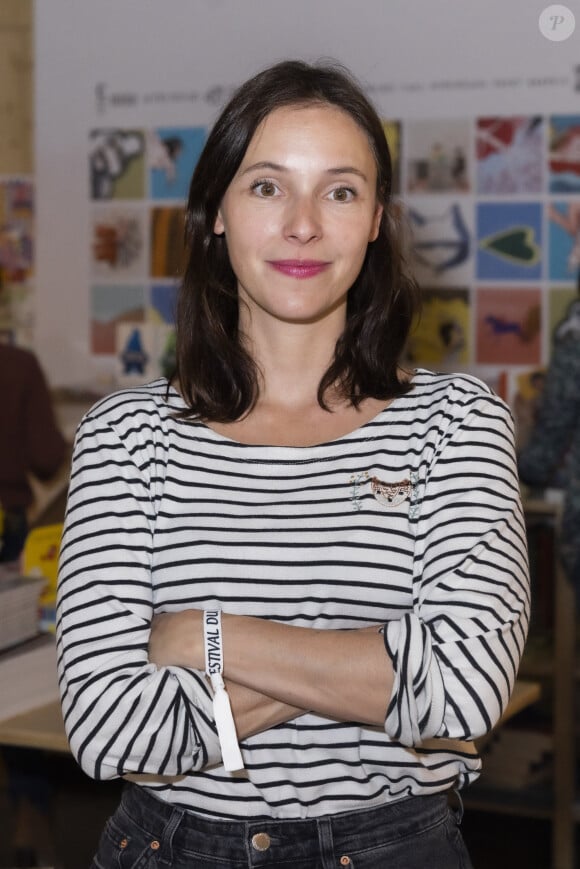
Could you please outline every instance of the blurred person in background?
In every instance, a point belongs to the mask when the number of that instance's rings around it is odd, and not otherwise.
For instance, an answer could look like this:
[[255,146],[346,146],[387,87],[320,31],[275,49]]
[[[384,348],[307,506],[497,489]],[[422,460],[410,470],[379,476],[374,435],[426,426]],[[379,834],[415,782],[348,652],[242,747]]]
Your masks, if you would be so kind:
[[[571,303],[565,317],[555,330],[552,354],[533,427],[527,442],[520,452],[518,462],[520,477],[524,483],[534,487],[561,486],[564,491],[564,505],[560,540],[561,556],[567,574],[575,588],[576,600],[580,600],[580,298]],[[580,292],[580,271],[577,285]]]
[[3,528],[0,550],[0,563],[17,561],[22,551],[28,531],[27,513],[33,502],[33,494],[29,480],[29,474],[44,482],[54,476],[62,466],[67,454],[66,442],[57,425],[52,406],[52,400],[44,375],[34,354],[29,351],[9,345],[0,345],[0,387],[3,409],[0,425],[0,504],[3,514]]

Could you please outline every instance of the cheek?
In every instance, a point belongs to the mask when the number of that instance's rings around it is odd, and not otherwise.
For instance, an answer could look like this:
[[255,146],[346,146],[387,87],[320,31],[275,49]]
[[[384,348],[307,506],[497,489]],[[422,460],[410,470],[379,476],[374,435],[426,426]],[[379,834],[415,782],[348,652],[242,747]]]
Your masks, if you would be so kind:
[[369,245],[368,234],[361,233],[360,226],[350,234],[345,233],[342,237],[342,249],[346,259],[352,263],[352,267],[356,268],[361,266],[366,254]]
[[256,220],[251,217],[245,216],[230,225],[236,227],[228,232],[226,227],[226,238],[230,255],[251,257],[254,253],[260,253],[275,234],[275,230],[271,223]]
[[231,266],[238,279],[249,279],[250,274],[254,273],[256,260],[260,258],[260,252],[261,244],[255,233],[247,223],[237,225],[236,229],[228,233],[227,228],[225,238]]
[[368,244],[359,237],[356,241],[349,245],[345,245],[343,252],[343,278],[350,287],[353,284],[358,276],[363,266],[368,246]]

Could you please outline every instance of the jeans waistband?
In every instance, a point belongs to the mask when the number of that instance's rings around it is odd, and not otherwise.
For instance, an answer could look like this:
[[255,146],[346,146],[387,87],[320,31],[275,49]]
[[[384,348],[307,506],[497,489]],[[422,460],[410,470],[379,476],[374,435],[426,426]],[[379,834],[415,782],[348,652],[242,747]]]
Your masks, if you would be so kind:
[[152,795],[147,789],[135,784],[128,784],[123,793],[121,810],[148,835],[161,843],[162,853],[175,849],[227,860],[237,855],[243,861],[252,842],[268,841],[284,850],[286,844],[290,847],[297,841],[305,848],[315,848],[323,840],[333,840],[334,846],[347,851],[364,836],[367,847],[413,835],[419,830],[441,822],[448,815],[448,799],[446,793],[423,796],[414,796],[376,807],[306,819],[257,819],[239,820],[215,819],[176,807]]

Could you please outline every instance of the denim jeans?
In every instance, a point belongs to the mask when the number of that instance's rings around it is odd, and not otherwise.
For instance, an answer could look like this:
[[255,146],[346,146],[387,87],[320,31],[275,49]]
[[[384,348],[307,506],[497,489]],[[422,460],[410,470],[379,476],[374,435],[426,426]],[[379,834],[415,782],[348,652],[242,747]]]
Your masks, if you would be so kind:
[[176,869],[252,869],[282,866],[303,869],[424,869],[473,869],[459,830],[459,814],[449,808],[446,794],[410,798],[385,806],[303,820],[216,820],[179,809],[159,800],[137,785],[128,785],[117,810],[107,823],[91,869],[156,869],[161,866]]

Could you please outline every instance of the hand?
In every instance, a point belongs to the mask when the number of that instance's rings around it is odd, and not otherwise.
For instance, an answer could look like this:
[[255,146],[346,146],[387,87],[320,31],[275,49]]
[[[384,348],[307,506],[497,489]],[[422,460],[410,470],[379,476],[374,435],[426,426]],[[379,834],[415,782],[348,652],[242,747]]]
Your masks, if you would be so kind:
[[148,651],[150,662],[160,666],[181,666],[199,670],[205,670],[205,656],[203,632],[203,610],[188,609],[183,611],[168,613],[160,613],[154,617],[151,626]]

